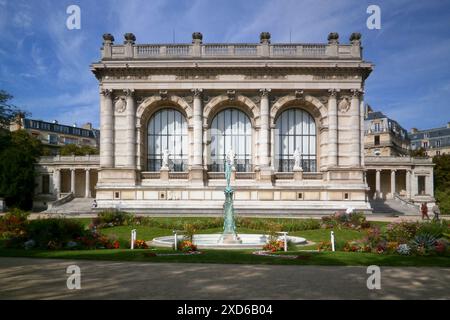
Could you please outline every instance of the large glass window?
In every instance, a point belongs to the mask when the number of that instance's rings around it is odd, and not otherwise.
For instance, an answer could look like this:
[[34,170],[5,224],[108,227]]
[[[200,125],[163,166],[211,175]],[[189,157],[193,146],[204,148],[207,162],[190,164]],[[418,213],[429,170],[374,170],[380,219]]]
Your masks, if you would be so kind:
[[188,144],[187,125],[186,120],[182,113],[174,109],[162,109],[153,115],[148,124],[148,131],[147,166],[149,171],[159,171],[161,167],[163,154],[166,149],[169,151],[169,166],[172,171],[183,171],[187,170],[188,149]]
[[235,167],[237,171],[242,172],[251,171],[251,142],[252,133],[251,122],[245,113],[237,109],[232,108],[221,111],[217,114],[212,121],[210,132],[211,136],[211,162],[209,165],[209,170],[215,172],[223,172],[227,153],[231,148],[234,152],[236,157],[235,160]]
[[316,143],[316,125],[313,117],[307,112],[301,109],[289,109],[281,113],[276,122],[275,141],[275,160],[278,165],[278,171],[283,172],[288,172],[293,171],[294,163],[294,153],[297,148],[301,152],[301,163],[302,169],[306,172],[317,172]]

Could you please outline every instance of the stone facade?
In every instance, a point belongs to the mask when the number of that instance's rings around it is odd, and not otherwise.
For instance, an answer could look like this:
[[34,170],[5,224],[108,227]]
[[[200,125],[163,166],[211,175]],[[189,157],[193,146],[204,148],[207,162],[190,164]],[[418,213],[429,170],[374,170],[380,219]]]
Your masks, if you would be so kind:
[[[331,211],[349,206],[362,210],[371,211],[366,196],[368,187],[364,178],[363,137],[364,82],[372,70],[372,64],[362,59],[360,34],[352,34],[350,44],[340,44],[338,34],[330,34],[328,44],[270,44],[270,34],[262,32],[259,44],[203,44],[201,34],[195,32],[191,44],[166,45],[150,44],[136,44],[133,34],[126,34],[124,44],[115,45],[113,36],[105,34],[101,61],[92,64],[91,68],[100,84],[100,122],[101,126],[100,165],[96,196],[99,208],[119,206],[126,209],[165,213],[186,212],[198,213],[222,211],[225,181],[214,139],[232,139],[231,148],[237,151],[236,168],[232,178],[236,193],[236,212],[275,213]],[[155,153],[155,144],[168,145],[168,138],[177,150],[177,144],[183,147],[172,169],[160,168],[161,145]],[[175,129],[176,138],[151,124],[158,117],[174,117],[181,117],[180,125],[183,129]],[[300,148],[302,153],[302,170],[292,170],[293,147]],[[230,123],[216,135],[217,120],[230,116]],[[220,153],[225,153],[219,142]],[[279,123],[283,117],[287,124]]]

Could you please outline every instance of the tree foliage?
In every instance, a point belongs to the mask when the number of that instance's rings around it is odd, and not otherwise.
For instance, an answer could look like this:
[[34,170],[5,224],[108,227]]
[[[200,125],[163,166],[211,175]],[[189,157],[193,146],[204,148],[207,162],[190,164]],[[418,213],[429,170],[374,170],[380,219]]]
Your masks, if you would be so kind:
[[64,156],[73,155],[80,156],[89,155],[93,155],[98,154],[98,149],[95,148],[87,145],[80,146],[73,144],[68,144],[60,148],[60,155]]
[[421,148],[414,150],[410,150],[410,156],[413,157],[428,157],[428,156],[425,149],[421,147]]
[[20,130],[12,133],[6,129],[17,114],[21,111],[7,102],[13,97],[4,91],[0,90],[0,197],[4,198],[8,206],[13,207],[18,207],[24,209],[31,209],[35,183],[35,165],[39,156],[40,156],[42,147],[40,141],[29,135],[25,130]]
[[42,147],[40,141],[33,137],[23,130],[19,130],[10,134],[6,147],[0,151],[0,196],[5,199],[7,206],[14,207],[18,207],[25,210],[32,208],[32,202],[35,185],[35,167],[37,160],[41,153]]
[[0,126],[3,130],[3,131],[7,128],[8,128],[11,122],[21,111],[15,106],[9,103],[9,102],[13,97],[13,96],[3,90],[0,90]]
[[434,181],[435,195],[436,199],[440,201],[440,206],[441,212],[446,214],[450,214],[450,157],[449,153],[444,155],[440,155],[433,158],[433,163],[435,164],[434,171]]

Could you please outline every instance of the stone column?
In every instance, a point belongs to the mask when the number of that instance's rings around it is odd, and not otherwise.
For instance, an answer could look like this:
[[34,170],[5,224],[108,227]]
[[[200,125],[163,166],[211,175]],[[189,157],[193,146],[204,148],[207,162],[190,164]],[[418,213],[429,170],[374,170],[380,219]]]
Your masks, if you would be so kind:
[[75,185],[76,174],[75,174],[76,172],[74,168],[72,168],[70,169],[71,173],[71,187],[70,191],[75,195],[75,189],[76,183]]
[[54,178],[55,182],[54,181],[56,196],[58,199],[61,191],[61,171],[60,169],[56,169],[54,174]]
[[381,171],[382,170],[378,169],[376,171],[376,191],[375,198],[378,199],[380,198],[381,190]]
[[391,170],[391,196],[394,200],[394,196],[396,192],[396,170]]
[[351,131],[352,140],[351,138],[352,145],[350,155],[350,163],[352,166],[359,167],[361,164],[361,141],[360,133],[361,135],[360,128],[360,104],[359,102],[360,90],[352,90],[352,96],[350,110],[351,123],[351,127],[352,133]]
[[259,146],[259,164],[261,168],[266,168],[270,166],[269,147],[270,147],[269,142],[270,127],[269,126],[269,97],[270,89],[261,89],[260,114],[260,123]]
[[86,169],[85,170],[85,197],[87,198],[91,197],[90,182],[90,169],[88,168]]
[[418,180],[417,176],[414,171],[412,171],[411,182],[411,198],[416,197],[414,196],[418,195]]
[[101,132],[100,139],[100,167],[106,168],[110,168],[114,167],[114,113],[112,99],[112,91],[110,90],[106,89],[101,91],[100,121],[100,128]]
[[193,130],[192,134],[193,144],[192,153],[193,153],[191,158],[192,160],[189,171],[189,178],[191,182],[202,185],[204,180],[203,159],[203,116],[202,93],[202,89],[192,89],[193,97]]
[[195,167],[203,167],[202,155],[203,153],[203,120],[202,122],[203,117],[202,94],[202,89],[194,89],[192,91],[194,96],[193,103],[193,161],[192,165]]
[[410,199],[411,197],[411,170],[406,170],[406,188],[407,198]]
[[124,90],[126,97],[126,117],[127,127],[126,131],[127,153],[127,159],[126,166],[132,169],[136,169],[136,123],[135,108],[136,110],[134,95],[134,90],[126,89],[128,90]]
[[329,90],[330,94],[328,102],[328,121],[329,125],[328,136],[328,147],[329,167],[337,167],[338,163],[338,131],[337,98],[336,96],[338,92],[334,89]]
[[430,173],[430,174],[426,176],[425,181],[425,191],[427,195],[434,196],[433,175],[433,173]]

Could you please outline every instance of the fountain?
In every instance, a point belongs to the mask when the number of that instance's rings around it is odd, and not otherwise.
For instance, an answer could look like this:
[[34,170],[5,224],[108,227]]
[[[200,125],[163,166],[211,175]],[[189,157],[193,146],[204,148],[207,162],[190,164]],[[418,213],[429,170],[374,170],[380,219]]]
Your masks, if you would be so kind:
[[[266,244],[269,239],[268,235],[260,234],[237,234],[234,214],[233,199],[234,192],[230,185],[232,171],[234,170],[234,161],[235,157],[234,152],[230,149],[227,154],[227,158],[225,162],[225,172],[226,186],[224,192],[225,196],[224,209],[224,222],[222,234],[195,234],[193,237],[193,241],[199,249],[203,248],[224,249],[240,249],[261,248]],[[166,236],[162,237],[153,238],[152,245],[166,247],[172,247],[175,241],[173,236]],[[306,244],[306,239],[299,237],[291,236],[287,236],[286,239],[294,244]],[[280,236],[279,240],[283,240]]]
[[223,234],[219,239],[219,243],[228,244],[235,244],[242,243],[242,241],[237,234],[234,216],[233,197],[233,190],[230,185],[231,175],[233,167],[234,157],[234,152],[230,149],[227,156],[227,160],[225,162],[225,169],[226,187],[224,191],[225,196],[224,209],[224,219]]

